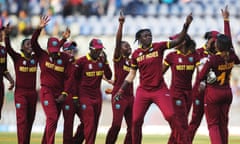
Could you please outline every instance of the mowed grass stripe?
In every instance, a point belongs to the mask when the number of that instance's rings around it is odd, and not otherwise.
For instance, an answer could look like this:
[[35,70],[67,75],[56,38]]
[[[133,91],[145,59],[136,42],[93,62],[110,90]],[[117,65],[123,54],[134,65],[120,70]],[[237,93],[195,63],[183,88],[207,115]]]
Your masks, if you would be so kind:
[[[167,135],[143,135],[143,137],[142,144],[166,144],[169,136]],[[0,132],[0,144],[16,144],[17,142],[17,137],[16,133],[6,133]],[[197,135],[193,143],[194,144],[206,144],[210,143],[209,141],[209,137],[207,136]],[[38,133],[33,133],[31,139],[31,144],[41,144],[42,134]],[[240,144],[240,136],[230,136],[229,140],[229,144]],[[102,134],[98,134],[96,140],[96,144],[104,144],[105,142],[106,135]],[[62,144],[62,135],[61,133],[59,134],[60,133],[56,134],[55,141],[56,144]],[[124,135],[122,134],[120,134],[118,138],[118,140],[116,144],[122,144],[124,140]]]

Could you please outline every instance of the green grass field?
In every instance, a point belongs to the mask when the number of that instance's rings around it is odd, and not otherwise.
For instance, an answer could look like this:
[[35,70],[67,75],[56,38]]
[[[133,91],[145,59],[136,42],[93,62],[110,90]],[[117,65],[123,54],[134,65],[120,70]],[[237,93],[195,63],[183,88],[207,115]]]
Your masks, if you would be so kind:
[[[142,144],[166,144],[167,142],[168,136],[166,135],[144,135],[143,138]],[[0,144],[16,144],[17,142],[17,138],[16,133],[4,133],[0,132]],[[197,135],[193,143],[194,144],[209,144],[209,137],[207,136],[203,136]],[[31,144],[40,144],[41,142],[41,140],[42,134],[34,133],[33,132],[31,140]],[[230,144],[240,144],[240,137],[238,136],[230,136],[229,143]],[[105,135],[98,135],[96,140],[96,144],[104,144],[105,139]],[[57,133],[55,143],[58,144],[62,144],[62,135]],[[123,144],[123,140],[124,136],[120,134],[118,140],[116,144]]]

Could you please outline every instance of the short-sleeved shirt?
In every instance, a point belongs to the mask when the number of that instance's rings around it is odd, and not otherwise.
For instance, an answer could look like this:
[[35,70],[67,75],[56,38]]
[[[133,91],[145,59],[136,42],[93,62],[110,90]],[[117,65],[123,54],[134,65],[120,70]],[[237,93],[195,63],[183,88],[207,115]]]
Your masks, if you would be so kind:
[[179,51],[175,51],[170,53],[165,57],[164,64],[169,66],[171,67],[172,75],[171,84],[171,88],[178,88],[186,90],[191,90],[192,88],[192,76],[196,66],[199,64],[199,60],[198,53],[196,52],[191,53],[191,52],[185,55],[183,54]]
[[103,75],[105,75],[107,79],[111,79],[112,75],[112,72],[109,66],[109,64],[102,59],[93,60],[88,53],[87,55],[79,58],[76,62],[76,67],[74,71],[74,76],[78,81],[77,86],[78,84],[78,93],[80,98],[86,97],[90,98],[95,99],[101,98],[101,90],[100,88]]
[[212,55],[204,66],[203,70],[200,73],[199,77],[199,81],[205,80],[210,69],[214,72],[217,78],[217,79],[214,83],[210,84],[207,84],[207,86],[210,86],[220,88],[229,88],[230,86],[230,81],[231,71],[234,65],[236,64],[240,64],[240,60],[239,59],[233,51],[232,50],[229,54],[229,58],[228,58],[227,62],[219,55],[220,53],[215,54],[217,55]]
[[2,82],[4,73],[7,69],[7,52],[5,47],[1,46],[0,47],[0,79]]
[[[126,77],[130,71],[131,65],[131,60],[126,57],[122,57],[122,56],[117,59],[115,59],[113,60],[114,64],[114,85],[112,94],[115,95],[115,94],[119,89],[123,83]],[[127,86],[127,88],[124,92],[124,96],[133,96],[133,84],[132,82],[128,88]]]
[[169,49],[169,42],[165,41],[166,42],[162,42],[154,43],[147,49],[138,48],[133,52],[132,57],[131,67],[136,70],[139,69],[140,77],[140,87],[147,90],[155,90],[159,88],[164,81],[163,79],[162,68],[162,63],[164,52],[168,47]]

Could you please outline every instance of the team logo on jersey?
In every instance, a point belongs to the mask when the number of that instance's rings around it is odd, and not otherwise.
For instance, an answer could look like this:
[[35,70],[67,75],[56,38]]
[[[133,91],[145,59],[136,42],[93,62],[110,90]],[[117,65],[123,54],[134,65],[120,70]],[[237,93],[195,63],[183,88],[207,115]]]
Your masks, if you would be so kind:
[[63,61],[62,63],[62,59],[58,59],[57,62],[58,65],[62,65]]
[[23,62],[23,65],[26,65],[27,63],[25,59]]
[[48,100],[44,100],[43,104],[45,105],[43,106],[47,106],[49,104]]
[[198,99],[195,100],[195,105],[200,105],[200,100]]
[[190,57],[188,58],[189,62],[193,62],[194,58],[193,60],[193,57]]
[[3,49],[1,49],[1,53],[4,54],[5,54],[5,50]]
[[30,62],[33,66],[35,64],[35,60],[33,59],[31,59]]
[[86,104],[82,104],[81,106],[82,110],[85,110],[87,108]]
[[89,64],[88,67],[89,69],[93,69],[93,68],[92,64]]
[[65,105],[65,110],[69,110],[70,108],[70,106],[69,105]]
[[102,68],[103,67],[103,63],[99,62],[98,65],[99,68]]
[[182,58],[178,58],[178,62],[181,63],[183,62]]
[[120,109],[121,105],[119,104],[115,104],[115,109]]
[[16,103],[16,107],[18,110],[21,106],[21,104],[20,103]]
[[177,106],[181,106],[182,105],[182,101],[180,100],[176,100],[175,102]]

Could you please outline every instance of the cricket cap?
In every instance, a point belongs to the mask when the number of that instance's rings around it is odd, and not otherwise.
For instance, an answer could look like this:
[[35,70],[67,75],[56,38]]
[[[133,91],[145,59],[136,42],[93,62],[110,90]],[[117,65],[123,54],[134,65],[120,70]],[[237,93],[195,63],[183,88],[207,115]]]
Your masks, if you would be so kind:
[[89,44],[90,48],[97,49],[103,49],[104,47],[101,40],[99,39],[93,38],[90,42]]
[[60,51],[59,42],[61,42],[57,39],[59,38],[51,37],[48,39],[47,46],[47,48],[49,52],[50,53],[59,52]]
[[70,42],[68,42],[64,43],[63,47],[63,51],[70,50],[75,50],[77,46],[76,42],[72,41]]

